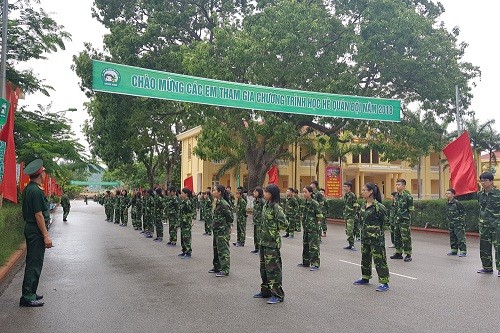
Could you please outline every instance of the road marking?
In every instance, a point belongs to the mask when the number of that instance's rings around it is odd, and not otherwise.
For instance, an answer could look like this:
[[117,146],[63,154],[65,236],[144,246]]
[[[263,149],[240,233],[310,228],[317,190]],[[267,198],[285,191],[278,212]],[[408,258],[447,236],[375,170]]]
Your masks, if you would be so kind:
[[[390,275],[394,275],[406,278],[413,280],[417,280],[417,278],[404,275],[395,273],[394,272],[390,272]],[[353,265],[360,267],[361,267],[361,265],[356,263],[351,262],[343,260],[338,260],[341,262]],[[372,270],[375,270],[375,268],[372,268]]]

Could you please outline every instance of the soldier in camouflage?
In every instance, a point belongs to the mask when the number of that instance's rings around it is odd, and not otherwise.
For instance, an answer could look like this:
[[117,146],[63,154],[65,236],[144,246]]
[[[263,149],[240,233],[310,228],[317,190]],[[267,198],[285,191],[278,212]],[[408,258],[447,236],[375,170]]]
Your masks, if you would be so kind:
[[395,248],[395,224],[394,220],[395,208],[395,199],[397,192],[392,192],[391,195],[391,202],[390,207],[388,213],[388,218],[390,226],[390,230],[391,244],[388,248]]
[[294,189],[294,196],[297,200],[298,204],[298,211],[297,211],[295,232],[301,232],[302,228],[301,226],[302,220],[302,214],[301,216],[304,206],[304,202],[305,202],[303,198],[299,197],[299,191],[298,189]]
[[320,266],[320,248],[321,222],[323,218],[322,210],[319,203],[313,199],[313,188],[310,186],[306,186],[303,190],[303,195],[305,200],[304,205],[304,209],[302,213],[303,223],[303,245],[302,262],[298,266],[303,267],[307,267],[311,266],[310,271],[317,271]]
[[115,195],[113,201],[114,222],[114,224],[118,224],[120,223],[121,209],[121,199],[122,197],[121,192],[120,190],[116,190]]
[[231,230],[231,226],[233,221],[233,215],[232,210],[227,200],[229,200],[229,196],[223,185],[216,185],[213,190],[212,194],[214,198],[215,202],[213,213],[213,251],[214,255],[213,260],[213,268],[208,271],[210,273],[216,273],[216,277],[224,277],[229,274],[230,266],[230,254],[229,243]]
[[144,209],[145,209],[144,216],[144,230],[145,228],[144,234],[146,238],[152,238],[154,233],[155,215],[155,193],[153,189],[148,189],[147,194],[145,198],[145,202]]
[[493,265],[492,246],[495,248],[495,254],[496,268],[498,271],[498,277],[500,277],[500,190],[493,186],[494,175],[490,172],[485,172],[480,175],[480,181],[482,186],[482,190],[478,192],[479,210],[479,223],[480,245],[480,257],[483,268],[477,271],[478,273],[485,274],[493,274]]
[[280,251],[281,243],[280,230],[288,228],[288,222],[282,209],[279,205],[280,197],[280,190],[276,185],[270,184],[264,190],[264,194],[265,204],[262,211],[262,221],[260,225],[259,253],[260,259],[261,291],[253,296],[256,298],[269,298],[267,304],[274,304],[283,302],[284,298],[284,292],[282,288],[282,263]]
[[348,245],[344,249],[348,250],[357,251],[354,245],[355,237],[355,232],[354,230],[359,208],[356,195],[352,191],[352,182],[344,182],[343,187],[344,195],[343,200],[344,202],[343,217],[345,221],[345,233],[346,231]]
[[456,191],[451,188],[445,192],[445,196],[447,200],[446,220],[447,220],[449,224],[450,236],[450,242],[451,252],[448,253],[448,255],[453,256],[458,254],[459,257],[466,257],[467,250],[466,249],[466,229],[465,216],[466,214],[464,206],[455,198]]
[[121,192],[120,211],[120,219],[121,223],[120,226],[126,227],[128,223],[128,208],[129,208],[131,204],[130,199],[128,195],[128,191],[124,188]]
[[319,232],[322,237],[326,237],[327,230],[326,217],[325,197],[324,196],[320,191],[318,183],[318,181],[314,181],[309,185],[313,188],[313,192],[312,199],[313,199],[319,203],[320,207],[321,213],[323,216],[321,219],[321,227],[319,230]]
[[168,199],[167,202],[167,206],[165,209],[169,225],[169,241],[166,246],[176,246],[178,230],[180,226],[179,216],[180,214],[180,200],[178,196],[178,190],[174,186],[170,186],[167,190]]
[[192,220],[193,212],[196,208],[192,204],[192,200],[193,195],[190,189],[186,188],[182,188],[180,195],[179,215],[181,234],[181,241],[182,253],[178,255],[183,259],[187,259],[191,258],[192,252]]
[[204,192],[203,193],[203,197],[201,203],[201,211],[203,215],[204,223],[204,231],[205,231],[203,235],[212,235],[212,198],[211,191],[206,191]]
[[103,199],[103,205],[105,210],[106,220],[106,221],[111,222],[112,222],[112,205],[113,201],[112,196],[110,191],[108,190],[105,195]]
[[238,247],[244,247],[245,243],[246,235],[246,226],[247,216],[246,212],[247,202],[243,196],[243,189],[238,189],[235,196],[236,222],[237,220],[237,241],[232,244]]
[[156,242],[163,242],[163,233],[164,229],[163,227],[164,209],[164,205],[165,201],[162,189],[160,188],[155,188],[154,205],[154,224],[156,231],[156,238],[153,240]]
[[[286,230],[285,238],[294,238],[294,233],[297,227],[297,221],[299,217],[299,209],[300,209],[298,200],[295,196],[293,188],[288,188],[286,192],[286,196],[284,208],[285,215],[289,223],[289,224]],[[300,221],[299,224],[299,229],[300,227]]]
[[406,182],[403,178],[396,181],[396,187],[397,193],[394,200],[395,206],[394,212],[395,234],[395,254],[389,258],[394,259],[403,259],[403,251],[406,255],[403,261],[408,262],[412,261],[411,225],[411,217],[410,213],[414,210],[413,199],[409,192],[405,190]]
[[142,211],[141,192],[139,191],[134,191],[133,196],[131,202],[131,213],[132,225],[134,229],[134,230],[138,230],[142,228]]
[[260,187],[256,187],[252,193],[254,198],[252,216],[253,220],[254,238],[254,245],[255,249],[250,253],[259,253],[259,230],[262,219],[262,210],[265,202],[263,198],[263,189]]
[[353,282],[356,285],[363,285],[368,284],[372,276],[372,259],[378,275],[380,285],[376,289],[376,291],[383,292],[389,290],[389,271],[386,257],[384,231],[387,220],[387,212],[385,207],[382,203],[380,192],[377,186],[373,183],[368,183],[363,186],[361,195],[366,200],[365,204],[361,207],[360,213],[362,230],[361,228],[361,250],[362,254],[361,265],[362,278]]

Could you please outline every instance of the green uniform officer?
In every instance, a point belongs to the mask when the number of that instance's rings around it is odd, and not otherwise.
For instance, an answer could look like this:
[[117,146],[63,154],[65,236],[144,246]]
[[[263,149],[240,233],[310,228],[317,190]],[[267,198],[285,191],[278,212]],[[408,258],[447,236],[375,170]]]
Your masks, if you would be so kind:
[[70,204],[70,200],[67,194],[64,193],[61,198],[61,205],[63,209],[63,221],[66,222],[68,214],[69,214],[71,205]]
[[465,219],[466,213],[464,207],[455,197],[456,191],[451,188],[446,191],[445,196],[447,200],[447,205],[446,218],[449,223],[450,237],[450,242],[451,252],[448,253],[448,255],[452,256],[458,254],[459,257],[465,257],[467,252],[466,247],[466,224]]
[[44,297],[36,294],[44,259],[45,249],[52,247],[52,241],[48,233],[47,226],[50,220],[49,207],[43,190],[42,185],[46,176],[42,159],[36,159],[27,165],[24,170],[24,173],[30,176],[30,182],[24,190],[22,196],[22,211],[25,224],[24,234],[26,239],[27,250],[25,271],[22,289],[22,295],[20,299],[20,306],[27,307],[37,307],[45,305],[41,300]]

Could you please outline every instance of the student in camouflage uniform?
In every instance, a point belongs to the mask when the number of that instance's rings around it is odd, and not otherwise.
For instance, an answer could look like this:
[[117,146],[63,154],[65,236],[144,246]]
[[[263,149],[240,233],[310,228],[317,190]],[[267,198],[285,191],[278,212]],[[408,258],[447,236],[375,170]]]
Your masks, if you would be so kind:
[[193,209],[195,212],[196,208],[193,206],[192,199],[193,195],[190,189],[184,187],[181,191],[180,196],[179,215],[181,234],[181,241],[182,253],[178,255],[183,259],[187,259],[191,258],[192,248],[191,244],[192,242],[192,221]]
[[61,205],[63,209],[63,221],[65,222],[67,221],[67,217],[70,211],[71,204],[68,196],[66,193],[64,193],[61,198]]
[[142,209],[141,196],[141,192],[139,191],[135,191],[134,190],[133,195],[131,202],[131,213],[132,225],[134,229],[134,230],[138,230],[142,228],[142,222],[141,224],[142,216]]
[[114,220],[114,224],[118,224],[120,223],[121,207],[121,196],[122,198],[121,192],[120,190],[116,190],[113,202]]
[[207,192],[203,192],[203,197],[201,203],[201,212],[203,213],[204,227],[204,231],[205,231],[203,235],[212,235],[212,225],[211,227],[212,221],[212,196],[211,191],[205,191]]
[[403,259],[403,251],[406,255],[403,261],[408,262],[412,261],[411,227],[411,217],[410,213],[414,210],[413,199],[409,192],[405,190],[406,182],[403,178],[396,181],[396,187],[397,193],[395,197],[394,221],[395,225],[395,254],[389,258],[394,259]]
[[106,220],[106,221],[111,222],[112,222],[112,215],[113,215],[112,211],[112,207],[113,199],[110,191],[108,190],[107,190],[103,200],[103,205],[105,210]]
[[237,242],[233,243],[236,247],[244,247],[245,243],[246,235],[246,226],[247,216],[246,212],[247,202],[243,196],[243,189],[238,189],[235,196],[235,207],[236,211],[237,229]]
[[263,189],[260,187],[256,187],[252,193],[254,198],[252,216],[253,220],[254,238],[254,245],[255,249],[250,253],[259,253],[259,232],[260,224],[262,220],[262,210],[265,202],[263,198]]
[[304,203],[305,202],[303,198],[299,197],[299,191],[298,189],[294,189],[294,196],[297,200],[298,204],[298,208],[295,225],[296,225],[295,232],[301,232],[302,226],[301,227],[302,219],[301,212],[303,211]]
[[262,281],[260,292],[254,295],[254,298],[269,298],[267,304],[274,304],[283,302],[284,298],[284,292],[282,288],[282,263],[280,251],[281,243],[280,230],[288,228],[288,222],[282,209],[279,204],[280,198],[280,190],[276,185],[270,184],[264,190],[264,194],[265,204],[262,211],[262,221],[260,225],[259,255],[260,257],[260,273]]
[[356,285],[363,285],[368,284],[372,276],[372,258],[378,275],[380,284],[375,291],[383,292],[388,290],[389,276],[385,247],[385,239],[384,230],[387,219],[387,212],[385,207],[382,203],[381,195],[378,187],[373,183],[368,182],[363,186],[361,195],[366,201],[360,211],[362,240],[361,249],[362,253],[361,266],[362,278],[353,282]]
[[309,185],[312,187],[313,191],[312,199],[313,199],[319,203],[320,207],[321,213],[323,216],[321,220],[321,227],[319,230],[319,232],[322,237],[326,237],[327,230],[326,217],[325,197],[324,196],[320,191],[318,183],[318,181],[314,181]]
[[130,198],[128,195],[128,191],[125,189],[121,191],[121,192],[120,211],[120,219],[121,223],[120,226],[126,227],[128,223],[128,209],[131,205]]
[[153,189],[148,189],[144,204],[144,234],[146,238],[152,238],[154,233],[155,213],[155,193]]
[[180,200],[178,196],[178,191],[175,186],[170,186],[167,190],[168,199],[167,203],[166,212],[169,225],[169,241],[166,246],[176,246],[178,230],[180,226],[180,220],[179,222],[180,214]]
[[[294,194],[294,188],[288,188],[286,192],[286,198],[284,207],[285,215],[289,223],[289,224],[286,230],[285,238],[294,238],[294,233],[297,227],[296,222],[299,217],[299,203],[297,199]],[[300,229],[300,223],[299,226]]]
[[447,200],[447,204],[446,219],[449,223],[450,237],[450,242],[451,252],[448,253],[448,255],[452,256],[458,254],[459,257],[465,257],[467,252],[466,247],[466,228],[465,217],[466,213],[464,208],[462,204],[455,198],[455,190],[451,188],[445,192],[445,196]]
[[298,266],[303,267],[307,267],[311,266],[310,271],[317,271],[320,266],[320,248],[321,222],[323,217],[322,210],[319,203],[312,198],[313,194],[313,188],[310,186],[306,186],[303,190],[303,195],[305,200],[304,205],[304,209],[302,214],[304,231],[303,232],[303,245],[302,262]]
[[164,205],[165,199],[161,188],[156,188],[154,198],[154,224],[156,231],[156,238],[152,241],[158,242],[162,242],[163,238],[163,232],[164,230],[163,225],[164,209]]
[[479,223],[480,245],[480,256],[483,268],[477,271],[478,273],[485,274],[493,274],[493,268],[492,245],[495,250],[496,269],[498,270],[498,275],[500,278],[500,190],[493,186],[494,175],[490,172],[485,172],[480,175],[480,181],[482,186],[482,190],[478,192],[479,210]]
[[212,193],[215,201],[213,213],[213,250],[214,254],[213,261],[213,268],[208,271],[210,273],[216,273],[216,277],[224,277],[229,274],[230,266],[230,253],[229,244],[233,215],[232,210],[227,200],[229,200],[229,196],[223,185],[216,185]]
[[352,191],[352,182],[344,182],[343,187],[344,195],[343,200],[344,202],[343,217],[345,221],[345,233],[346,231],[348,245],[344,249],[348,250],[357,251],[354,245],[355,237],[355,225],[358,213],[359,206],[356,195]]
[[397,192],[392,192],[391,195],[391,202],[389,212],[388,210],[390,228],[391,244],[388,248],[395,248],[395,224],[394,220],[395,208],[395,199]]

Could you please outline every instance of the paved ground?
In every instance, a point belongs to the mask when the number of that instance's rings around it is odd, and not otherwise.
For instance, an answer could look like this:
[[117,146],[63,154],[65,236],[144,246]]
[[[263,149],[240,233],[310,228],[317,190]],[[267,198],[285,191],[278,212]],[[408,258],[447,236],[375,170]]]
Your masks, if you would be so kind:
[[251,298],[260,286],[258,257],[248,252],[253,249],[251,237],[244,248],[231,247],[231,272],[227,278],[217,278],[207,272],[212,266],[211,237],[203,236],[203,226],[200,221],[193,227],[193,259],[179,260],[180,247],[171,248],[144,238],[130,226],[123,228],[105,221],[102,207],[93,202],[74,201],[67,224],[62,222],[60,207],[55,214],[53,226],[50,231],[55,247],[47,251],[39,291],[46,303],[43,308],[19,308],[18,303],[23,275],[23,266],[0,297],[0,329],[1,333],[18,332],[215,332],[449,332],[453,331],[470,332],[494,331],[499,328],[500,278],[495,275],[484,276],[475,272],[480,266],[477,238],[468,239],[469,253],[468,258],[448,257],[447,235],[414,233],[414,261],[410,263],[390,260],[391,282],[387,293],[374,292],[377,285],[376,272],[370,286],[354,286],[351,282],[360,277],[360,253],[343,250],[345,236],[342,226],[332,224],[321,248],[322,268],[316,273],[296,266],[301,260],[301,233],[294,239],[283,239],[283,249],[285,303],[269,306],[264,300]]

